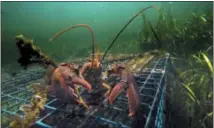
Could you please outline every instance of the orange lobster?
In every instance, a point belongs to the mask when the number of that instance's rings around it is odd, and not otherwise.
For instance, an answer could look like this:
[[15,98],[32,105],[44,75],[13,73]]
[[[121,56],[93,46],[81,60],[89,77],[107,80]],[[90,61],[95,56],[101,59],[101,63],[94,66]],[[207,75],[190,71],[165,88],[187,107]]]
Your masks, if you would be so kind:
[[[60,84],[61,88],[67,92],[66,94],[61,96],[70,95],[77,101],[77,102],[83,104],[87,109],[88,107],[85,102],[83,102],[82,98],[75,94],[79,94],[78,88],[77,84],[84,85],[82,86],[86,87],[90,92],[92,88],[90,84],[83,78],[82,73],[82,69],[80,69],[80,71],[72,64],[68,64],[62,63],[53,73],[53,78],[52,76],[51,84],[54,90],[55,81],[58,81]],[[72,29],[79,27],[86,27],[89,31],[91,35],[92,39],[92,60],[94,60],[94,34],[90,26],[89,26],[85,24],[76,24],[78,25],[71,26],[59,32],[49,39],[49,41],[51,41],[55,39],[64,33]],[[59,95],[62,94],[63,94],[63,90],[62,93],[55,93]],[[69,74],[72,72],[74,74]],[[72,87],[70,86],[67,85],[72,85]],[[75,70],[75,74],[74,72]],[[58,90],[60,90],[59,88]],[[68,80],[69,79],[71,80]]]
[[91,90],[91,86],[88,82],[83,79],[82,80],[79,76],[79,71],[78,67],[74,64],[70,63],[62,63],[58,65],[48,57],[44,55],[41,50],[34,45],[33,45],[32,41],[30,41],[22,35],[16,37],[17,42],[16,43],[18,48],[19,48],[21,55],[21,59],[18,60],[24,60],[22,61],[18,61],[25,69],[28,65],[36,63],[51,67],[50,71],[49,69],[47,70],[46,79],[46,84],[51,85],[52,91],[56,94],[57,98],[65,100],[65,98],[72,98],[66,101],[73,99],[87,108],[89,107],[86,104],[82,99],[77,89],[77,85],[81,85],[86,88],[90,91]]
[[83,75],[86,69],[87,70],[89,68],[98,69],[101,73],[102,71],[102,67],[100,61],[100,53],[98,48],[96,48],[96,51],[94,55],[94,59],[93,57],[92,60],[87,60],[89,61],[85,63],[80,70],[80,75],[83,79],[84,78]]
[[94,59],[90,60],[88,61],[90,62],[86,62],[80,70],[80,75],[83,79],[84,78],[83,75],[87,69],[89,69],[93,71],[93,74],[89,74],[88,74],[87,78],[89,75],[91,76],[93,75],[93,78],[91,78],[97,82],[101,83],[102,86],[106,89],[107,89],[107,92],[103,95],[106,96],[110,93],[110,91],[111,87],[103,81],[102,76],[102,66],[100,62],[100,53],[98,47],[96,47],[94,57]]
[[64,33],[74,28],[81,27],[86,27],[89,31],[91,35],[92,43],[92,59],[85,63],[81,69],[80,67],[79,76],[83,79],[84,79],[83,75],[87,69],[92,69],[94,73],[95,72],[96,72],[96,76],[95,76],[96,78],[95,79],[102,83],[102,86],[108,90],[105,95],[107,95],[110,91],[110,86],[103,82],[101,76],[102,78],[102,66],[100,62],[100,53],[97,47],[96,50],[96,54],[94,54],[94,34],[90,26],[86,24],[79,24],[72,26],[65,29],[57,33],[56,35],[49,39],[49,41],[51,41],[55,39]]
[[92,88],[91,86],[88,82],[83,79],[80,78],[78,74],[78,67],[71,63],[61,63],[53,72],[51,79],[51,87],[54,94],[61,99],[63,99],[67,101],[72,100],[68,98],[70,98],[74,99],[77,103],[82,104],[85,108],[89,108],[88,107],[81,97],[78,90],[79,88],[78,84],[79,85],[81,85],[86,88],[87,88],[90,92]]

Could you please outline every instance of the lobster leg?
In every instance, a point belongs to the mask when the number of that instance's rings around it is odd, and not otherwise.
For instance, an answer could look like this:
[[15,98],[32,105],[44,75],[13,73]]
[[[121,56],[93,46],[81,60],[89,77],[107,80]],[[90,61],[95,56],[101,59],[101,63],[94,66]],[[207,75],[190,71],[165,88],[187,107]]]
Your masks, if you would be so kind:
[[89,63],[85,63],[82,68],[81,67],[79,73],[81,78],[84,79],[83,75],[86,69],[90,67],[91,65],[90,61]]
[[51,83],[51,94],[52,92],[54,96],[56,94],[56,90],[54,84],[55,86],[55,81],[52,80]]
[[51,92],[52,90],[53,94],[56,94],[56,90],[57,92],[56,87],[56,85],[59,81],[59,85],[58,86],[62,87],[66,84],[63,82],[65,82],[61,76],[60,74],[60,70],[59,69],[55,69],[57,70],[53,71],[53,74],[51,80]]
[[86,108],[88,109],[89,107],[88,106],[79,94],[79,90],[78,92],[75,87],[74,89],[70,87],[68,87],[67,90],[68,90],[67,93],[69,95],[72,97],[73,97],[74,100],[78,103],[82,105]]
[[[55,96],[56,94],[56,90],[57,92],[56,86],[60,86],[57,88],[64,88],[65,86],[65,82],[63,78],[62,77],[58,77],[54,76],[53,77],[51,81],[51,90]],[[58,81],[58,82],[57,83],[57,81]]]
[[75,86],[74,91],[77,95],[78,94],[79,97],[78,98],[77,102],[82,105],[86,108],[88,109],[89,108],[85,101],[83,99],[79,94],[80,94],[79,89],[80,87],[79,86]]
[[[72,81],[72,84],[75,84],[80,85],[86,88],[90,91],[92,90],[92,88],[90,84],[85,80],[77,77],[73,77],[71,81]],[[84,107],[88,109],[89,108],[85,101],[83,99],[79,94],[79,91],[77,86],[75,86],[73,91],[75,92],[73,93],[78,95],[78,96],[76,100],[79,104],[83,105]]]
[[103,82],[102,85],[103,87],[107,89],[107,91],[104,95],[106,98],[108,96],[111,90],[110,91],[111,87],[109,85]]
[[51,86],[52,91],[55,96],[61,99],[64,99],[66,96],[68,89],[66,88],[68,88],[67,84],[66,84],[64,79],[62,77],[57,80],[55,79],[52,79]]

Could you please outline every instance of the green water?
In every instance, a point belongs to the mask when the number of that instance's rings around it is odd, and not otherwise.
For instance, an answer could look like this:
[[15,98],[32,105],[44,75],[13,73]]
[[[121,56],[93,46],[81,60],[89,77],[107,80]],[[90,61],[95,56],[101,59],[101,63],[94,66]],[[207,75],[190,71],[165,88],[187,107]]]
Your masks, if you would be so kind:
[[[27,37],[33,38],[36,45],[40,47],[43,51],[49,55],[53,54],[54,55],[64,59],[71,56],[83,56],[88,55],[91,51],[91,41],[90,34],[86,28],[78,28],[68,32],[50,43],[48,43],[48,39],[61,30],[69,26],[77,24],[87,24],[91,26],[95,35],[95,43],[99,44],[101,51],[104,51],[115,36],[133,15],[141,9],[148,6],[153,5],[160,7],[163,2],[2,2],[1,5],[1,22],[2,60],[2,64],[3,68],[18,69],[19,65],[17,62],[19,55],[18,51],[16,47],[14,38],[16,35],[23,34]],[[210,9],[212,12],[212,2],[164,2],[166,4],[171,4],[171,10],[173,15],[182,20],[182,16],[187,13],[198,12]],[[138,17],[128,26],[118,39],[112,50],[113,52],[121,51],[126,52],[128,50],[123,50],[125,46],[130,46],[130,43],[136,40],[138,36],[139,29],[142,25],[142,18]],[[145,12],[147,17],[151,22],[155,22],[157,19],[157,13],[154,9],[150,9]],[[127,52],[141,52],[140,51],[139,45],[131,44],[133,48]],[[123,44],[122,46],[116,44]]]

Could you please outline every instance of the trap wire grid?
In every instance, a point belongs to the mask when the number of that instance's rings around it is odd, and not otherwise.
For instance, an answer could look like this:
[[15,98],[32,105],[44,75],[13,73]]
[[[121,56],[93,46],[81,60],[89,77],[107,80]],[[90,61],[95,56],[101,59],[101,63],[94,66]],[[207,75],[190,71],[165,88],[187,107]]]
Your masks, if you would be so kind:
[[21,115],[22,114],[20,110],[19,109],[20,106],[24,104],[28,104],[33,94],[32,90],[30,90],[29,85],[32,83],[36,82],[36,81],[44,76],[44,70],[40,68],[39,68],[37,69],[36,69],[24,71],[16,75],[16,77],[11,77],[3,78],[1,84],[1,126],[5,128],[6,127],[8,127],[10,120],[12,120],[7,117],[10,116],[14,115],[17,113]]
[[[62,105],[57,99],[50,95],[48,95],[48,100],[45,106],[45,110],[40,113],[40,118],[38,119],[33,127],[36,128],[52,128],[56,127],[59,128],[63,127],[76,128],[94,128],[100,126],[106,125],[110,128],[129,128],[133,127],[133,121],[128,116],[128,100],[124,92],[123,94],[118,97],[113,105],[108,105],[106,100],[104,101],[102,106],[93,113],[90,118],[84,119],[74,118],[70,119],[69,112],[66,117],[65,114],[60,120],[61,123],[57,125],[50,121],[51,115],[57,114],[57,110],[61,108]],[[139,73],[135,75],[136,82],[140,89],[141,103],[141,107],[143,112],[138,113],[137,118],[138,116],[137,122],[134,123],[137,125],[146,128],[162,128],[164,124],[164,113],[163,115],[165,100],[165,80],[166,66],[168,62],[169,58],[169,54],[166,54],[164,57],[155,59],[150,66]],[[32,82],[32,83],[39,79],[43,78],[44,71],[42,70],[35,73],[35,71],[26,73],[26,75],[23,75],[12,80],[10,79],[2,81],[2,91],[1,95],[2,97],[1,101],[2,123],[2,127],[8,127],[10,120],[6,119],[5,117],[17,114],[23,115],[19,109],[20,105],[28,103],[33,93],[28,89],[27,90],[27,85]],[[73,122],[72,125],[66,125],[66,122]],[[118,61],[124,61],[127,59],[121,59]],[[82,124],[85,123],[85,125]]]
[[[9,127],[9,123],[11,122],[11,116],[18,114],[23,117],[23,112],[19,110],[20,106],[24,104],[29,104],[31,98],[33,94],[32,89],[29,85],[33,83],[40,82],[42,78],[43,78],[45,74],[45,70],[42,68],[36,67],[38,68],[33,68],[26,70],[24,70],[19,73],[14,77],[10,75],[6,74],[5,76],[2,76],[1,87],[1,127],[5,128]],[[47,116],[52,114],[55,111],[62,106],[54,96],[48,95],[47,98],[47,102],[45,106],[45,110],[40,113],[40,119],[35,123],[42,127],[50,127],[42,122],[42,120],[46,118]],[[104,61],[105,65],[114,62],[124,61],[134,58],[132,57],[125,57],[120,59],[111,61]]]

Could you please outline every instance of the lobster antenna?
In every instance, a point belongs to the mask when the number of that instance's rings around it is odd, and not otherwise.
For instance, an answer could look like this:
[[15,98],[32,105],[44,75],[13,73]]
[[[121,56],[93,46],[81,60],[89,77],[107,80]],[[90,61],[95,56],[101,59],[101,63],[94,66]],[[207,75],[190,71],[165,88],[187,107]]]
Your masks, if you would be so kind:
[[138,16],[140,15],[138,14],[140,14],[146,10],[150,8],[157,8],[154,6],[149,6],[145,8],[144,8],[141,10],[131,18],[119,32],[109,46],[106,51],[105,51],[101,61],[101,64],[104,59],[107,53],[113,45],[117,39],[129,24]]
[[90,26],[86,24],[76,24],[78,25],[71,26],[65,29],[64,29],[61,31],[55,34],[54,36],[49,39],[49,41],[52,41],[64,33],[74,28],[81,27],[86,27],[89,31],[91,35],[92,43],[92,62],[93,64],[94,56],[94,48],[95,50],[94,45],[94,41],[95,39],[94,34]]

